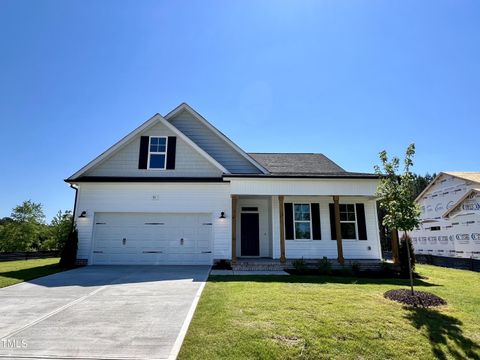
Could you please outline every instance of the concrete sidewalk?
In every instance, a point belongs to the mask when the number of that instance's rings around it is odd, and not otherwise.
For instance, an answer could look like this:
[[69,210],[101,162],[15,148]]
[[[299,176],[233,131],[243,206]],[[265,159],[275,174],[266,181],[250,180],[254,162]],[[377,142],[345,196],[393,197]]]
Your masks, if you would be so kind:
[[91,266],[52,275],[42,278],[0,289],[0,358],[89,359],[163,359],[175,357],[179,349],[209,271],[209,266]]

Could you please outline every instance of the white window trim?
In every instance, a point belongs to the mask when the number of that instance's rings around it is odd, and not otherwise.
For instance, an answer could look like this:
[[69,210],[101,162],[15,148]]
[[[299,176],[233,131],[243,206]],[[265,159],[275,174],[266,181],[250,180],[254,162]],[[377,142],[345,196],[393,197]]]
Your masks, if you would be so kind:
[[[168,141],[168,137],[166,136],[149,136],[148,153],[148,158],[147,169],[150,170],[166,170],[167,159]],[[152,138],[164,138],[165,140],[165,152],[152,152],[150,151],[151,141]],[[150,158],[152,154],[157,155],[165,155],[165,159],[164,166],[163,168],[151,168],[150,165]]]
[[[292,203],[293,209],[292,213],[293,219],[293,240],[298,241],[313,241],[312,236],[312,220],[311,203],[303,202],[300,202],[296,203]],[[296,222],[303,223],[301,222],[306,223],[307,221],[305,220],[295,220],[295,205],[306,205],[308,204],[309,206],[309,210],[310,218],[309,222],[310,228],[310,238],[308,239],[297,239],[296,236],[296,231],[295,224]]]
[[340,232],[341,230],[341,224],[344,223],[354,223],[355,225],[355,233],[356,237],[352,239],[346,239],[342,237],[342,240],[353,241],[358,240],[358,219],[356,205],[355,203],[343,203],[338,205],[353,205],[354,212],[355,216],[355,221],[349,220],[343,220],[345,221],[340,220]]

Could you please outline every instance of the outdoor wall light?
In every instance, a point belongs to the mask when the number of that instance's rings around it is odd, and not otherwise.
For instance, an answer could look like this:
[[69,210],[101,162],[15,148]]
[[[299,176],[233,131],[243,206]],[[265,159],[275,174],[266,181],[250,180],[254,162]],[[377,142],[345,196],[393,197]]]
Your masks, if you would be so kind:
[[86,211],[82,211],[80,215],[79,214],[79,218],[86,218],[87,212]]
[[225,213],[226,212],[222,211],[219,218],[221,219],[225,219],[226,218]]

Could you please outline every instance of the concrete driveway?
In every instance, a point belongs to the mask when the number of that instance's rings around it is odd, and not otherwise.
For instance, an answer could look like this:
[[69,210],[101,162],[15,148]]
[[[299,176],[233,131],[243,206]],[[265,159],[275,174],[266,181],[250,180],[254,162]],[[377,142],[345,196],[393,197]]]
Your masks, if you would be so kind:
[[177,354],[208,274],[209,266],[90,266],[56,274],[5,288],[0,289],[0,358],[85,359],[159,359],[174,358]]

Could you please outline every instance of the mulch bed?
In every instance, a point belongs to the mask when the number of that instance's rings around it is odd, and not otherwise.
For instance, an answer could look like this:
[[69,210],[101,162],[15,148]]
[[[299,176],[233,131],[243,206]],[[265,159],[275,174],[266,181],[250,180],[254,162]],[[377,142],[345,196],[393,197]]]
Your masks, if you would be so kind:
[[409,289],[399,289],[397,290],[390,290],[384,293],[384,297],[388,299],[402,303],[408,305],[416,307],[431,307],[435,306],[446,305],[447,303],[445,300],[431,293],[427,292],[418,291],[414,291],[413,297]]

